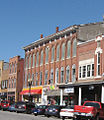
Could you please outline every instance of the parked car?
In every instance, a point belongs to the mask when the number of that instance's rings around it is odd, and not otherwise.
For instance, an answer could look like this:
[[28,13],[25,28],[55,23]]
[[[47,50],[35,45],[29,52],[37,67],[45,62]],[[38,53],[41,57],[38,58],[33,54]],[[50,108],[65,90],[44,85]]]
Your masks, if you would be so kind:
[[32,110],[32,112],[35,116],[40,115],[45,115],[45,109],[49,106],[45,105],[41,105]]
[[15,105],[16,107],[16,103],[14,103],[10,105],[8,109],[8,111],[13,112],[17,111],[16,110]]
[[8,109],[10,105],[10,101],[6,100],[2,100],[4,101],[1,101],[1,109],[4,110],[8,110]]
[[61,108],[60,114],[60,118],[61,116],[62,120],[65,120],[65,118],[70,118],[68,119],[73,118],[74,114],[74,106],[70,105],[72,106],[68,106],[62,109]]
[[48,107],[45,111],[45,115],[48,117],[53,116],[60,117],[60,113],[61,109],[65,107],[65,106],[52,105]]
[[83,105],[82,106],[76,105],[74,107],[74,119],[79,120],[80,120],[84,118],[84,119],[95,120],[104,119],[104,104],[100,103],[102,102],[94,101],[85,101]]
[[0,111],[1,109],[1,101],[0,103]]
[[17,102],[15,107],[16,109],[17,114],[19,112],[31,113],[33,108],[35,108],[36,104],[31,102],[27,102],[22,101],[18,102]]

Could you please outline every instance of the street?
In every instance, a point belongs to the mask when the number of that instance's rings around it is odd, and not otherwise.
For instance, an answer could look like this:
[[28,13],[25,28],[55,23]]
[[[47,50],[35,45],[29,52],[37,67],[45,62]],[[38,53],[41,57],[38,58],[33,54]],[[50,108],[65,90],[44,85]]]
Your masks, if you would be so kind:
[[[42,116],[35,116],[31,114],[27,114],[12,112],[4,111],[0,111],[0,120],[61,120],[61,119],[54,117],[46,118],[48,117]],[[68,118],[67,120],[69,120]]]

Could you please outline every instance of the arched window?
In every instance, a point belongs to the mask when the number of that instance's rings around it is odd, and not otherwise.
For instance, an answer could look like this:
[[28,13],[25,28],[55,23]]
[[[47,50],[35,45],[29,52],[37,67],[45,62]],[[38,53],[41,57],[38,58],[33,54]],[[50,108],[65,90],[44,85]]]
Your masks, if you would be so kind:
[[29,68],[31,68],[31,53],[29,56]]
[[30,73],[28,73],[28,82],[30,79]]
[[56,60],[59,61],[60,49],[60,45],[57,45],[57,55],[56,53],[57,57],[56,55]]
[[64,81],[64,67],[61,67],[61,83],[65,82]]
[[52,49],[51,53],[52,51],[51,58],[51,62],[55,61],[54,60],[55,51],[55,47],[53,45]]
[[73,42],[73,57],[77,56],[76,55],[77,42],[75,38]]
[[35,63],[35,52],[33,55],[33,61],[32,66],[34,69]]
[[68,65],[66,68],[66,83],[68,83],[70,78],[70,67]]
[[48,63],[49,53],[49,48],[47,47],[45,51],[46,56],[45,61],[45,63]]
[[41,56],[40,65],[44,64],[43,63],[43,49],[41,52]]
[[51,69],[50,74],[50,82],[52,85],[53,81],[53,69]]
[[55,79],[55,83],[56,85],[59,81],[59,70],[60,69],[56,68]]
[[32,72],[32,86],[34,86],[34,74]]
[[45,71],[45,76],[44,85],[47,85],[48,77],[48,70]]
[[36,66],[40,65],[39,64],[39,52],[37,52],[36,57]]
[[42,72],[40,72],[40,85],[42,85]]
[[67,58],[70,58],[70,55],[71,43],[69,40],[67,43]]
[[75,82],[76,80],[76,67],[75,63],[72,67],[72,82]]
[[36,81],[35,82],[37,83],[35,83],[37,87],[38,83],[38,72],[36,72]]
[[64,60],[65,56],[65,43],[63,43],[62,45],[62,49],[61,52],[62,50],[61,54],[62,52],[61,60]]
[[26,56],[26,60],[25,64],[27,65],[25,65],[27,70],[28,66],[28,56]]

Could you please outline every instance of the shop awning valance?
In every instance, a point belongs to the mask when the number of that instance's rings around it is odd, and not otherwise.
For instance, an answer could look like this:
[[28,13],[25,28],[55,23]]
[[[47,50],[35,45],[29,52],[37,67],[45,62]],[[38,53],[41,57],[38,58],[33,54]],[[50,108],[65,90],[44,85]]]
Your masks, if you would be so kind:
[[35,87],[30,89],[28,88],[24,88],[20,93],[20,95],[26,95],[33,94],[31,95],[38,94],[42,94],[42,91],[43,87]]

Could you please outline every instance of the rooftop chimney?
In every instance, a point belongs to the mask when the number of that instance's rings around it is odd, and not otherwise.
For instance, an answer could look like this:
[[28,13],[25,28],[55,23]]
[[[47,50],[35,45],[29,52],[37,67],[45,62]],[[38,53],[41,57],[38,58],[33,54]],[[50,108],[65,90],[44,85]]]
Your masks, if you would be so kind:
[[40,38],[43,38],[43,34],[42,35],[41,33]]
[[56,27],[56,33],[59,32],[59,27]]

